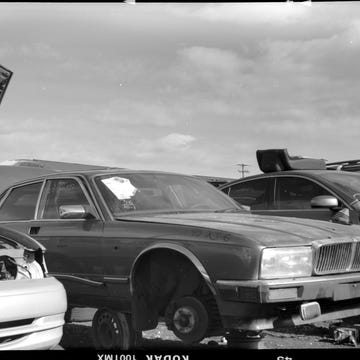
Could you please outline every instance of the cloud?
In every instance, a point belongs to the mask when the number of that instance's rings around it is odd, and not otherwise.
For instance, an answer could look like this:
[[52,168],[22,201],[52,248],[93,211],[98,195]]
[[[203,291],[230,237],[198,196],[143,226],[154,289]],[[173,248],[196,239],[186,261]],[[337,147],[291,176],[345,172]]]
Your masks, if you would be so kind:
[[160,101],[148,102],[141,99],[133,99],[130,97],[125,95],[121,100],[115,100],[107,104],[102,104],[99,109],[95,110],[95,119],[107,126],[130,126],[130,127],[142,125],[155,126],[173,126],[176,124],[177,120],[172,113],[170,108]]
[[162,137],[153,139],[145,138],[138,141],[136,155],[137,158],[149,158],[162,157],[166,154],[172,153],[172,156],[177,155],[183,156],[183,153],[189,150],[192,142],[193,142],[197,139],[194,136],[186,134],[176,133],[172,133]]
[[194,66],[201,68],[205,67],[214,71],[229,72],[238,71],[240,64],[240,60],[237,55],[233,52],[228,50],[224,50],[217,48],[210,48],[198,46],[194,46],[192,47],[184,48],[179,50],[178,53],[183,59],[188,61]]
[[197,139],[196,138],[190,135],[181,134],[177,133],[171,133],[162,138],[161,137],[158,141],[158,145],[165,150],[183,150],[189,147],[190,143]]
[[267,24],[271,23],[282,24],[287,24],[296,21],[300,21],[306,17],[310,11],[310,7],[308,4],[288,3],[267,3],[256,3],[254,4],[208,4],[199,6],[183,6],[172,9],[168,9],[179,15],[185,16],[189,16],[213,22],[230,22],[245,25],[252,24]]

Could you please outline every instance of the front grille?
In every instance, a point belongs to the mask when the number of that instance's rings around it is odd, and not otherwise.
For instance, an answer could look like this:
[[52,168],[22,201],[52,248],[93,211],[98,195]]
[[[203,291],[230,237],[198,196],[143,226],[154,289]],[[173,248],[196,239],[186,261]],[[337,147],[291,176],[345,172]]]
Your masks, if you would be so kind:
[[356,239],[351,240],[333,243],[333,241],[322,241],[315,245],[315,261],[314,270],[315,274],[320,275],[336,273],[352,272],[360,270],[360,242]]
[[0,322],[0,329],[7,329],[20,326],[28,325],[32,323],[35,319],[36,318],[31,318],[27,319],[24,319],[12,321],[2,322]]

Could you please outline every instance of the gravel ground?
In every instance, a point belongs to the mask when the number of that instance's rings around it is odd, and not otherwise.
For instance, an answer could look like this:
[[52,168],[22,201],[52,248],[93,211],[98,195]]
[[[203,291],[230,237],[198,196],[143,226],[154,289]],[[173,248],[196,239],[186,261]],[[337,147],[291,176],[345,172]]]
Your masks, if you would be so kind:
[[[350,326],[354,324],[360,324],[360,317],[348,319],[346,322],[326,322],[274,330],[270,330],[264,331],[264,336],[259,345],[259,349],[303,349],[326,348],[330,349],[337,348],[355,348],[351,343],[337,344],[333,340],[329,329],[331,325],[346,326]],[[64,334],[59,347],[64,349],[93,348],[91,332],[91,321],[84,323],[76,323],[66,324],[64,328]],[[186,349],[185,345],[168,330],[164,324],[160,323],[156,329],[143,332],[143,340],[142,349],[168,348],[171,349]],[[215,345],[214,341],[225,347],[221,342],[221,338],[216,337],[204,339],[201,343],[193,347],[198,348],[208,348]]]

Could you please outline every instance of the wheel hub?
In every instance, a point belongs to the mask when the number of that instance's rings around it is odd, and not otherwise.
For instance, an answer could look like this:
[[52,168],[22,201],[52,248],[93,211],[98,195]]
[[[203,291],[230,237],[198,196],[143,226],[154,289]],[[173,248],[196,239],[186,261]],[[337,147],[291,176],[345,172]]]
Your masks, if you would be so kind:
[[180,307],[174,314],[173,320],[174,324],[174,325],[179,332],[185,334],[189,333],[194,330],[196,319],[195,321],[195,316],[194,312],[191,308],[187,307]]
[[111,348],[115,341],[116,342],[119,332],[116,322],[114,320],[111,315],[107,314],[102,314],[99,319],[98,321],[99,331],[99,338],[103,347],[106,348]]

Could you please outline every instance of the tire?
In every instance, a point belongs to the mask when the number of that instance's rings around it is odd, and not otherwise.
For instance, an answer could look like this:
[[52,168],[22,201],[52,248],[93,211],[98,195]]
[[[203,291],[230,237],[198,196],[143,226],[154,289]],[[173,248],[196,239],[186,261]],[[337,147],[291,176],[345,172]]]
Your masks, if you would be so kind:
[[209,324],[209,315],[207,309],[201,301],[194,297],[184,297],[175,300],[168,306],[166,317],[166,322],[169,329],[172,330],[175,335],[186,344],[190,344],[200,342],[205,336],[207,332]]
[[127,350],[135,347],[140,344],[141,336],[141,332],[134,331],[131,325],[130,316],[123,313],[108,309],[103,308],[98,310],[95,314],[92,323],[92,329],[94,345],[96,349],[116,349]]

